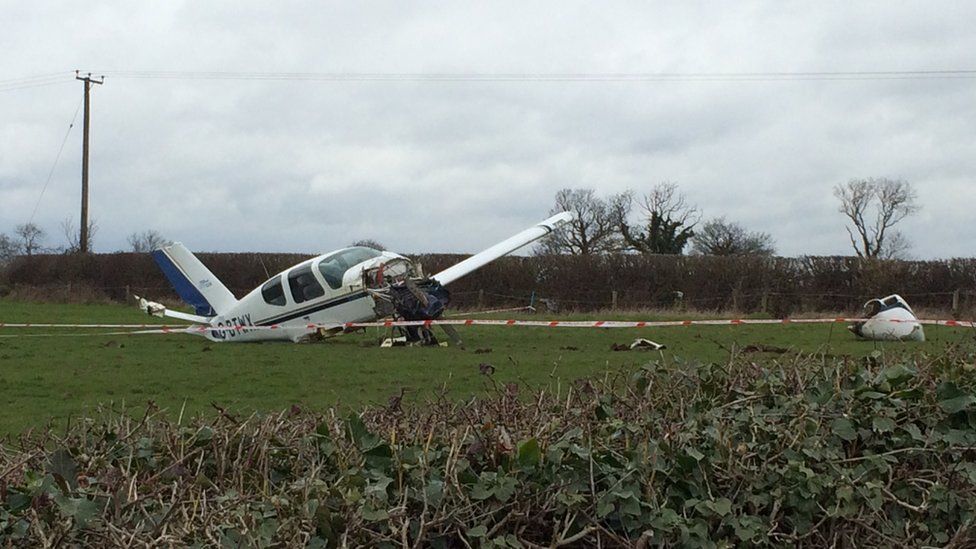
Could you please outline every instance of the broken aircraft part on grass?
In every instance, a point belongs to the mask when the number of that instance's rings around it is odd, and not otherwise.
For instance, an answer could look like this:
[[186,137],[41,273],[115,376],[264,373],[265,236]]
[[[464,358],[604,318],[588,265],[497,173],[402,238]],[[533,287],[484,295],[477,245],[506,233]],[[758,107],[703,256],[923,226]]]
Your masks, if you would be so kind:
[[630,345],[630,350],[662,350],[666,349],[666,345],[662,344],[649,340],[645,338],[637,338]]
[[[614,343],[610,346],[611,351],[629,351],[633,350],[644,351],[657,351],[666,349],[666,346],[644,338],[638,338],[629,344],[620,344]],[[568,350],[579,350],[574,347],[562,348]]]
[[864,304],[865,320],[854,324],[848,327],[850,331],[860,338],[871,340],[894,341],[925,341],[923,327],[910,307],[904,299],[896,294],[883,298],[870,300]]
[[[451,299],[446,286],[466,275],[545,236],[573,219],[571,212],[561,212],[432,276],[425,276],[419,265],[399,254],[362,247],[345,248],[304,261],[274,276],[239,300],[183,244],[177,243],[155,250],[152,255],[181,298],[195,310],[195,314],[171,310],[164,305],[137,297],[141,309],[151,315],[170,317],[188,321],[207,328],[198,332],[215,342],[239,342],[269,340],[302,341],[342,333],[347,323],[367,322],[390,317],[406,320],[435,320],[442,316]],[[406,331],[407,340],[437,344],[436,339],[427,327],[418,327]],[[453,328],[447,332],[450,339],[460,346],[460,340]]]

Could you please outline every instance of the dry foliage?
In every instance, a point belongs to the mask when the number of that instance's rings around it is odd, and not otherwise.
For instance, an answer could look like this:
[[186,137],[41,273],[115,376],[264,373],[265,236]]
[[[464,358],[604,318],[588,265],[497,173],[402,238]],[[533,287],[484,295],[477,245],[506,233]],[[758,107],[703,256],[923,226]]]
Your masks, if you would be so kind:
[[358,414],[314,413],[296,408],[276,414],[239,417],[219,408],[216,418],[171,422],[152,406],[140,417],[130,417],[131,411],[107,409],[62,431],[28,433],[8,443],[0,453],[0,537],[10,546],[251,546],[522,547],[726,546],[733,544],[802,546],[973,546],[976,499],[976,399],[971,354],[953,352],[937,357],[917,356],[886,360],[880,353],[863,360],[784,354],[765,364],[754,363],[755,354],[734,354],[727,364],[651,363],[635,372],[528,391],[514,384],[494,385],[487,397],[458,403],[442,398],[407,407],[394,395],[387,406],[367,409]]
[[[976,259],[924,261],[889,261],[842,257],[731,257],[612,254],[583,256],[504,257],[452,284],[453,307],[464,308],[526,305],[533,296],[558,305],[560,311],[590,311],[610,307],[612,291],[618,292],[618,306],[625,309],[679,307],[710,311],[734,310],[744,312],[759,311],[765,302],[767,312],[779,316],[811,311],[856,311],[868,299],[900,292],[914,308],[949,309],[953,290],[976,291]],[[58,300],[69,283],[101,292],[107,298],[122,301],[129,292],[155,299],[179,300],[149,254],[120,253],[89,255],[47,255],[18,258],[1,278],[0,285],[62,288],[53,294]],[[203,253],[200,258],[239,298],[278,272],[309,257],[301,254],[263,254]],[[416,256],[427,273],[434,273],[467,257],[462,255],[430,254]],[[960,309],[970,309],[967,292],[963,292]],[[676,291],[684,294],[681,300],[676,299]]]

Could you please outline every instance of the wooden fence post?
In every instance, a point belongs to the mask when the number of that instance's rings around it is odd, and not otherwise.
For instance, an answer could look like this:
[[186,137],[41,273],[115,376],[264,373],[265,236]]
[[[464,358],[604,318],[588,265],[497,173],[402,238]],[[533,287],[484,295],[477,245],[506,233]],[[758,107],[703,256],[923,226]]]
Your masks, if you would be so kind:
[[483,308],[484,300],[484,289],[479,289],[478,293],[478,297],[477,306],[479,309]]
[[959,311],[960,297],[960,290],[956,289],[952,295],[952,312],[955,316]]
[[616,290],[612,290],[612,298],[611,307],[612,311],[617,309],[618,301],[618,293]]
[[767,291],[764,291],[761,297],[760,312],[765,313],[768,311],[768,299],[769,295]]

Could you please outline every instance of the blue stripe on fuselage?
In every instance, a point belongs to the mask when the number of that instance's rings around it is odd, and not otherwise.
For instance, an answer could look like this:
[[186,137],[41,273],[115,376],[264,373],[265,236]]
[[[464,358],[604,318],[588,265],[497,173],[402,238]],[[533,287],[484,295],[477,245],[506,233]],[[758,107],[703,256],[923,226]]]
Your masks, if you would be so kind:
[[180,297],[188,304],[195,308],[196,314],[204,316],[215,316],[216,312],[211,305],[183,272],[169,257],[164,251],[160,249],[152,252],[152,256],[157,263]]

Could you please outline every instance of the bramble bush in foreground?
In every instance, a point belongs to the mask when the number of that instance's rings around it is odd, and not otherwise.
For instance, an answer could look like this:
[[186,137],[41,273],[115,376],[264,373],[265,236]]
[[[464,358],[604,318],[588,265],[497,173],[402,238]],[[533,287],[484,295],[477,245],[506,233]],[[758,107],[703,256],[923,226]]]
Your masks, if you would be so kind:
[[0,536],[4,545],[27,546],[77,543],[100,546],[162,545],[291,546],[532,547],[577,546],[878,546],[909,545],[972,546],[976,504],[976,393],[972,355],[954,351],[942,355],[887,358],[879,353],[862,360],[825,356],[790,356],[759,362],[741,354],[720,365],[672,361],[651,362],[637,371],[532,390],[489,380],[489,395],[461,403],[442,398],[401,409],[399,400],[344,417],[332,410],[322,415],[295,408],[278,414],[239,417],[222,410],[214,417],[173,423],[151,406],[145,415],[133,418],[127,411],[107,409],[60,432],[28,433],[6,443],[0,455]]

